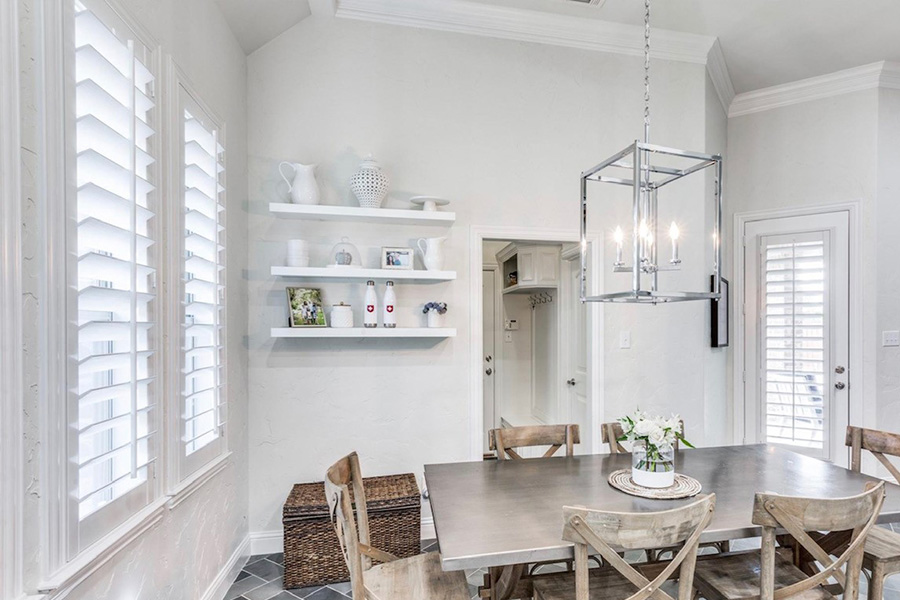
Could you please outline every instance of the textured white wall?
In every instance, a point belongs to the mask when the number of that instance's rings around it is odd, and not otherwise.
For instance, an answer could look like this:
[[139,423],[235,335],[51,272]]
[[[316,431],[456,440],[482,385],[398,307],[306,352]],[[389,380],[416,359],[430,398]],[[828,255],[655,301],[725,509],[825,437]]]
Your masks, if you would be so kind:
[[[896,155],[896,138],[883,137],[879,129],[880,91],[868,90],[728,119],[728,166],[726,179],[727,223],[730,232],[734,213],[861,201],[861,226],[862,282],[866,292],[862,294],[863,326],[863,365],[855,367],[851,379],[864,384],[864,422],[854,424],[894,429],[885,422],[875,422],[875,407],[883,403],[884,383],[876,383],[876,367],[887,375],[886,365],[876,365],[878,355],[887,356],[880,348],[879,326],[876,321],[886,309],[881,303],[882,294],[897,294],[900,287],[890,284],[897,250],[895,239],[900,220],[888,201],[886,208],[881,206],[881,199],[896,193],[896,183],[882,187],[882,168],[888,183],[895,164],[888,161]],[[879,140],[895,149],[890,155],[879,146]],[[728,266],[732,265],[732,243],[727,242]],[[896,107],[891,127],[896,133]],[[900,329],[900,322],[893,318],[893,329]],[[889,132],[888,119],[884,118],[885,133]]]
[[[358,449],[366,474],[412,471],[421,476],[423,464],[469,459],[469,226],[509,226],[577,230],[579,171],[625,146],[641,134],[642,71],[640,58],[359,22],[307,19],[249,57],[250,237],[250,360],[251,532],[279,530],[282,504],[293,482],[321,480],[326,467],[342,454]],[[416,322],[415,307],[424,300],[443,299],[450,303],[449,321],[460,331],[458,337],[443,342],[271,340],[268,328],[284,321],[284,281],[268,276],[270,264],[284,259],[284,239],[307,236],[325,249],[344,234],[363,247],[405,242],[426,232],[422,229],[329,223],[280,222],[267,214],[267,202],[285,197],[274,168],[284,159],[318,163],[326,203],[353,205],[345,184],[362,155],[373,151],[393,179],[391,203],[423,193],[452,197],[457,219],[446,245],[448,267],[457,270],[460,279],[450,284],[398,287],[401,324]],[[720,397],[709,399],[706,378],[724,382],[724,372],[714,374],[702,358],[708,353],[708,308],[705,302],[680,306],[607,308],[606,324],[615,340],[623,326],[631,330],[635,347],[626,355],[607,345],[606,418],[614,418],[638,403],[643,407],[685,413],[693,440],[703,444],[709,431],[727,430],[727,423],[705,422],[705,403],[725,403],[724,384],[713,385]],[[654,140],[670,145],[704,150],[707,98],[703,66],[654,62]],[[694,278],[704,287],[708,272],[699,249],[685,252],[690,265],[678,280]],[[359,304],[362,286],[326,286],[326,304],[343,300]],[[687,216],[688,231],[702,232],[704,213]],[[701,180],[674,197],[680,202],[705,187]],[[610,223],[598,218],[596,228],[611,231]]]
[[[245,342],[247,315],[246,260],[247,254],[246,197],[246,58],[212,0],[122,0],[127,7],[186,72],[205,101],[227,122],[228,282],[229,430],[232,458],[226,468],[191,497],[166,513],[162,521],[81,584],[69,597],[96,600],[142,599],[195,600],[201,597],[247,534],[248,491],[247,422],[247,352]],[[24,309],[26,324],[38,324],[42,300],[39,282],[44,244],[39,227],[40,153],[37,72],[39,24],[34,17],[37,0],[19,0],[21,21],[23,198]],[[42,449],[37,410],[41,383],[38,326],[26,326],[25,335],[27,498],[25,526],[26,586],[33,591],[41,575],[40,498],[44,491],[39,465]]]

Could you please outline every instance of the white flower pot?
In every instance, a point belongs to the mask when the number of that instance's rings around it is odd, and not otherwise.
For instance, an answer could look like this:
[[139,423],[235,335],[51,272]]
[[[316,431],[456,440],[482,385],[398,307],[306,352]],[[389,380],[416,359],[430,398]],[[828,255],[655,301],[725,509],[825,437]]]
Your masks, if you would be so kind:
[[674,470],[666,472],[656,472],[641,470],[643,469],[632,468],[632,479],[634,483],[640,486],[650,488],[667,488],[674,485],[675,475]]
[[443,327],[444,315],[440,314],[435,310],[430,310],[427,314],[427,328],[439,328]]

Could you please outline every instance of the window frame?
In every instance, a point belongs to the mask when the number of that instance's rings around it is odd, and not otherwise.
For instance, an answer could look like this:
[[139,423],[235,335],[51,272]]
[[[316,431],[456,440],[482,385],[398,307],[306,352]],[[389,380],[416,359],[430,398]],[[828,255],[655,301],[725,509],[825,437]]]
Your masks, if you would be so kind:
[[[217,131],[217,141],[224,149],[220,162],[224,170],[219,182],[224,189],[217,201],[223,208],[221,225],[227,228],[227,186],[228,170],[227,147],[227,127],[224,120],[208,106],[190,79],[170,55],[166,62],[164,106],[166,111],[167,188],[170,201],[166,213],[166,226],[164,230],[164,242],[168,252],[167,269],[173,276],[167,281],[169,290],[166,306],[166,329],[169,340],[178,340],[167,348],[166,369],[168,373],[166,415],[166,459],[168,491],[172,499],[170,506],[176,505],[199,486],[226,466],[226,460],[230,454],[227,380],[218,387],[218,405],[224,405],[226,418],[220,429],[218,438],[187,457],[184,453],[183,429],[185,422],[182,414],[184,398],[183,389],[184,378],[183,365],[185,350],[183,299],[184,295],[184,209],[185,205],[184,184],[184,113],[186,106],[183,94],[204,113],[204,121]],[[219,324],[220,370],[227,370],[228,355],[227,342],[227,244],[223,242],[220,278],[220,284],[223,288]]]
[[[159,520],[165,500],[161,478],[162,460],[164,389],[158,380],[152,393],[154,408],[150,413],[154,460],[149,467],[146,481],[84,519],[95,523],[79,524],[78,502],[70,492],[73,480],[70,458],[78,447],[78,435],[71,427],[77,397],[73,392],[73,355],[77,355],[78,337],[70,316],[77,313],[77,258],[76,214],[77,210],[75,76],[75,9],[73,0],[55,0],[42,6],[44,60],[41,85],[45,101],[43,109],[43,174],[42,237],[46,240],[41,286],[44,299],[40,329],[43,351],[42,377],[48,384],[41,392],[41,435],[45,452],[40,469],[46,492],[42,499],[42,513],[46,516],[41,531],[47,551],[43,559],[41,591],[56,588],[101,557],[107,559],[137,533]],[[109,29],[124,27],[127,37],[146,48],[148,60],[143,62],[156,81],[151,119],[155,127],[149,142],[155,162],[153,182],[155,186],[154,217],[161,224],[165,205],[162,192],[164,176],[160,91],[162,49],[152,36],[114,0],[80,0]],[[161,307],[164,301],[165,260],[158,252],[154,263],[156,274],[153,349],[153,371],[159,379],[164,340]],[[160,225],[153,225],[157,232],[153,240],[162,247]],[[138,489],[145,497],[141,500],[136,499]]]

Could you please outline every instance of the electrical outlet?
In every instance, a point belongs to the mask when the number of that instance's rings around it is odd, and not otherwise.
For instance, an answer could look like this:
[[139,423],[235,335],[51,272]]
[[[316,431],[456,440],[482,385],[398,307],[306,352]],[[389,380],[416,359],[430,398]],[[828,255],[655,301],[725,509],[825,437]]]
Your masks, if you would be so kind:
[[631,349],[631,336],[630,331],[621,331],[620,334],[620,339],[619,341],[620,349]]
[[512,335],[510,332],[506,332],[504,338],[505,343],[512,343]]
[[900,331],[883,331],[882,336],[883,336],[882,343],[883,347],[896,347],[900,346]]

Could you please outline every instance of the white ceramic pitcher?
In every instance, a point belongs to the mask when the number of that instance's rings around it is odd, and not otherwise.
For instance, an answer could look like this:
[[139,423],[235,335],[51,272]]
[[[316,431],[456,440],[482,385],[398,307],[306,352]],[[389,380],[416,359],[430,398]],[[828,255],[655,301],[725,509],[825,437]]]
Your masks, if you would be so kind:
[[417,240],[417,245],[422,255],[424,264],[427,270],[432,271],[442,270],[443,264],[443,254],[442,243],[448,238],[444,237],[437,237],[433,238],[421,238]]
[[[296,204],[311,205],[319,204],[319,189],[315,177],[316,165],[305,165],[298,163],[282,162],[279,166],[279,172],[282,176],[288,185],[291,201]],[[293,171],[292,179],[288,178],[283,169],[284,165],[290,167]]]

